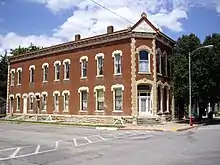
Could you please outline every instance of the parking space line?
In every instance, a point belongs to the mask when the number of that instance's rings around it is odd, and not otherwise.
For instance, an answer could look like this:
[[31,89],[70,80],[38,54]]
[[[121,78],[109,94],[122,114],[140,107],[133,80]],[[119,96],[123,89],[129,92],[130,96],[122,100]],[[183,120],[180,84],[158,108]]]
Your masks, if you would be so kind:
[[76,148],[78,146],[77,142],[75,138],[73,138],[73,141]]
[[20,150],[22,147],[18,147],[13,153],[13,154],[10,155],[9,158],[14,158]]
[[35,153],[38,153],[40,149],[40,145],[38,145],[35,150]]
[[97,135],[98,137],[104,141],[107,140],[105,138],[100,135]]
[[94,143],[86,137],[83,138],[89,142],[87,143]]
[[18,148],[16,147],[12,148],[8,148],[0,150],[0,152],[12,150],[14,150]]

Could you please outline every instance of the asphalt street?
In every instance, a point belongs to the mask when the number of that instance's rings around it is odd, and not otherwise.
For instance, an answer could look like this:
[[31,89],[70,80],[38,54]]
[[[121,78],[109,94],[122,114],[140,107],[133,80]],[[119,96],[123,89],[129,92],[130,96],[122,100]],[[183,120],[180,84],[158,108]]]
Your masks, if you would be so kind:
[[98,130],[90,128],[80,128],[69,126],[43,125],[39,124],[12,124],[0,123],[0,165],[68,165],[72,164],[81,165],[110,165],[114,164],[127,165],[193,165],[220,165],[220,144],[219,140],[220,134],[220,125],[206,126],[201,127],[189,131],[181,132],[162,132],[140,131],[110,131]]

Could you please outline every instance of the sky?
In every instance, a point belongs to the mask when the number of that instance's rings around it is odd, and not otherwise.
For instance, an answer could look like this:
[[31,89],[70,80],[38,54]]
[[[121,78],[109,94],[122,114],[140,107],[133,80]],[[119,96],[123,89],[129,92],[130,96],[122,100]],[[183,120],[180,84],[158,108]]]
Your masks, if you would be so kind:
[[115,30],[121,30],[133,25],[140,19],[141,13],[145,12],[148,18],[154,25],[162,30],[166,34],[175,40],[183,34],[187,34],[194,33],[203,41],[206,36],[212,33],[220,33],[220,0],[0,0],[0,52],[18,47],[19,46],[28,46],[32,43],[37,46],[41,46],[45,47],[73,40],[75,34],[81,34],[82,39],[83,38],[99,34],[106,33],[106,26],[113,25]]

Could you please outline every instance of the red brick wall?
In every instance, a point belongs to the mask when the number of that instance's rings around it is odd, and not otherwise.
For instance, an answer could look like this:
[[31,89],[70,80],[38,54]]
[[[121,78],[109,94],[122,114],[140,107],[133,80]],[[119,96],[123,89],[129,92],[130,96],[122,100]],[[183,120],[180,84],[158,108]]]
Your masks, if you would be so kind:
[[[120,43],[115,42],[110,45],[102,45],[98,47],[85,49],[81,51],[65,53],[57,55],[53,55],[42,58],[25,61],[11,64],[11,69],[17,69],[18,67],[22,67],[22,75],[21,86],[16,86],[17,80],[17,74],[15,74],[15,86],[9,89],[11,94],[21,93],[21,95],[25,93],[33,92],[34,93],[46,91],[48,92],[47,103],[47,113],[53,113],[53,91],[58,90],[61,94],[63,90],[69,90],[71,94],[70,93],[70,97],[69,110],[70,114],[79,114],[80,104],[80,100],[78,90],[79,87],[83,86],[87,86],[89,89],[89,95],[88,114],[94,114],[95,108],[95,98],[94,87],[98,85],[103,85],[106,87],[105,96],[105,105],[106,103],[105,113],[108,115],[131,115],[131,97],[127,97],[131,95],[131,77],[130,79],[131,74],[130,63],[131,65],[130,54],[130,40],[120,41]],[[112,114],[113,106],[113,95],[111,90],[111,86],[115,84],[123,84],[125,88],[124,90],[123,113]],[[114,76],[112,52],[116,50],[122,50],[123,54],[122,57],[122,76]],[[104,78],[96,78],[96,64],[95,55],[99,53],[104,53]],[[81,74],[80,69],[80,64],[79,60],[81,56],[88,56],[88,63],[87,80],[81,80],[80,78]],[[71,60],[70,69],[70,81],[63,80],[63,76],[64,68],[62,62],[66,58]],[[60,82],[54,82],[54,63],[57,59],[61,61],[61,75]],[[49,63],[49,72],[48,83],[44,84],[42,82],[42,64],[46,62]],[[29,65],[35,65],[35,79],[33,85],[29,84]],[[60,114],[63,110],[63,99],[62,94],[59,98],[59,102]],[[21,99],[21,112],[23,108],[23,99]],[[14,107],[14,112],[16,107],[16,100],[15,98]]]

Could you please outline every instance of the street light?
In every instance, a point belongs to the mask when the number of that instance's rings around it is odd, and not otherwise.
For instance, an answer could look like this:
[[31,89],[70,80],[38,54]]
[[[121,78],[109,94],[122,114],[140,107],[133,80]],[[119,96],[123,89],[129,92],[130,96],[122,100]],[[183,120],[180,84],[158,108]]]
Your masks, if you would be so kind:
[[191,57],[193,54],[194,53],[199,50],[202,49],[208,48],[212,48],[214,46],[212,45],[205,45],[207,46],[202,46],[198,48],[191,52],[189,52],[189,110],[190,122],[190,126],[193,126],[192,113],[192,108],[191,110],[192,106],[191,108],[192,101],[191,98],[192,100],[191,95],[191,91],[192,93],[191,88]]

